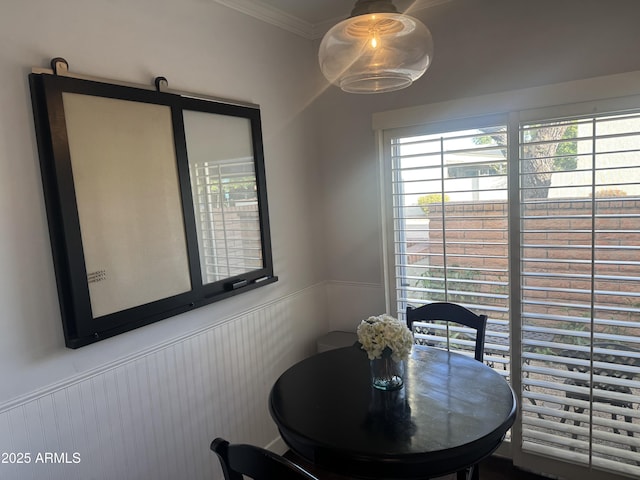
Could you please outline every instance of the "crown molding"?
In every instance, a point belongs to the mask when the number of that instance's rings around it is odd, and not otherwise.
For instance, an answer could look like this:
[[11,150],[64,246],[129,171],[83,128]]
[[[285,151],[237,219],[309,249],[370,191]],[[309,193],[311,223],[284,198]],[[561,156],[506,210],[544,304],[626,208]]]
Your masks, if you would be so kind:
[[313,34],[312,39],[318,39],[323,37],[326,32],[338,23],[346,19],[348,17],[338,17],[336,18],[330,19],[313,25]]
[[310,39],[314,39],[314,25],[301,19],[276,8],[253,0],[213,0],[214,2],[235,10],[293,33],[305,38]]
[[[312,40],[321,38],[332,26],[345,19],[345,17],[340,17],[313,24],[279,9],[255,0],[213,0],[214,2],[273,25],[300,36],[307,39]],[[414,0],[404,12],[411,14],[420,10],[431,7],[451,1],[452,0]]]

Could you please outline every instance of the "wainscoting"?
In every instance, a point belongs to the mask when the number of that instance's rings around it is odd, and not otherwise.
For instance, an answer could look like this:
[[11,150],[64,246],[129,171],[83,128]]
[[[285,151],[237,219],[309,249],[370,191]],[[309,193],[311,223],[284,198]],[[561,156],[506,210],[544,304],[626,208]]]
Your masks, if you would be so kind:
[[319,284],[249,311],[140,354],[136,357],[114,363],[84,374],[17,402],[0,406],[0,452],[7,463],[0,463],[0,476],[3,480],[122,479],[208,480],[221,478],[217,459],[208,446],[215,436],[221,436],[236,442],[244,441],[270,447],[279,436],[268,412],[267,399],[271,385],[287,367],[315,351],[317,337],[328,330],[326,307],[326,284]]

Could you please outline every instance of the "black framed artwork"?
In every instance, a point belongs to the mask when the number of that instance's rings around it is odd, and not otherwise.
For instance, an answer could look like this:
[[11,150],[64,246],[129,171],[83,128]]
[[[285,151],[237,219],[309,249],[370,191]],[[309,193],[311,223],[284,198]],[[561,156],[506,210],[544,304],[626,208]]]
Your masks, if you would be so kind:
[[66,345],[73,349],[276,281],[272,262],[260,113],[258,107],[238,105],[166,92],[45,73],[33,73],[29,76],[46,206]]

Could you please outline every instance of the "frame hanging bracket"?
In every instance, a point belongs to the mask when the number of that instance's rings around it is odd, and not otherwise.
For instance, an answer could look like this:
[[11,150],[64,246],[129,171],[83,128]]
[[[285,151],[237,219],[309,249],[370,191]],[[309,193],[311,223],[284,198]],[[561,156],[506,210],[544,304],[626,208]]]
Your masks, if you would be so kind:
[[251,108],[259,108],[259,105],[253,103],[237,100],[174,90],[170,89],[168,81],[166,77],[159,76],[154,79],[154,85],[144,84],[140,84],[96,77],[83,74],[71,73],[69,70],[69,63],[63,57],[53,57],[50,62],[51,69],[36,67],[32,67],[31,73],[36,74],[43,74],[69,77],[103,83],[118,85],[140,89],[153,90],[164,93],[168,93],[190,98],[234,105]]
[[[56,57],[51,59],[50,63],[51,69],[54,75],[69,76],[69,65],[65,58],[60,57]],[[167,78],[162,76],[159,76],[154,79],[155,88],[157,92],[168,92],[168,88],[169,86]]]
[[165,77],[159,76],[157,77],[156,77],[154,81],[156,89],[159,92],[167,92],[168,90],[168,81]]
[[69,65],[65,59],[61,57],[56,57],[51,60],[50,64],[54,74],[57,75],[64,75],[68,73],[68,69]]

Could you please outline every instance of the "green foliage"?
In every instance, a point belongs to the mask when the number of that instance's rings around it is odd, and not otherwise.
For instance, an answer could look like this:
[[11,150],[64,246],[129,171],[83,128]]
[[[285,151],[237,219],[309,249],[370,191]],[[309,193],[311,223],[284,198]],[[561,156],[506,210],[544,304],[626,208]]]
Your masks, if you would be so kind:
[[[422,279],[417,284],[418,287],[424,288],[430,290],[427,294],[426,300],[435,301],[466,302],[474,301],[476,298],[472,289],[476,286],[472,281],[476,280],[482,275],[474,270],[460,268],[456,265],[446,268],[447,278],[446,284],[449,295],[445,299],[445,287],[444,268],[428,267],[421,275]],[[463,293],[450,293],[452,292],[465,292]]]
[[[417,202],[427,216],[429,213],[429,209],[428,204],[441,203],[443,198],[441,193],[435,193],[431,194],[424,195],[418,198]],[[450,197],[446,194],[444,196],[444,202],[448,202]]]
[[[573,142],[565,142],[559,143],[556,150],[556,154],[561,156],[554,159],[553,168],[554,171],[569,171],[577,169],[577,142]],[[561,139],[575,139],[577,136],[577,125],[569,125],[566,129]]]
[[[549,142],[549,146],[555,145],[555,151],[549,152],[554,156],[551,168],[554,171],[569,171],[577,169],[577,141],[563,141],[577,138],[577,124],[559,127],[562,133],[558,142]],[[496,144],[503,147],[507,147],[503,137],[493,132],[485,135],[474,138],[473,142],[478,145],[487,145]],[[527,142],[544,142],[552,139],[547,137],[549,134],[547,128],[531,128],[525,133]],[[496,168],[504,170],[503,165],[496,165]],[[499,173],[506,173],[503,170]],[[544,168],[541,163],[540,168]],[[505,133],[503,131],[497,133]],[[504,153],[506,157],[506,149]]]
[[[575,345],[586,345],[590,344],[590,339],[581,336],[573,335],[562,335],[560,341],[563,343]],[[566,330],[579,332],[583,332],[588,331],[587,325],[583,323],[579,322],[567,322],[562,324],[562,328]]]
[[223,204],[227,206],[234,205],[236,202],[246,200],[255,200],[257,197],[257,190],[255,176],[251,175],[247,176],[237,177],[231,182],[223,178],[221,182],[207,183],[198,187],[198,194],[210,194],[213,198],[212,203],[215,208],[219,208]]
[[627,194],[624,190],[612,188],[608,188],[610,189],[600,189],[596,191],[596,198],[606,198],[623,197],[627,195]]

